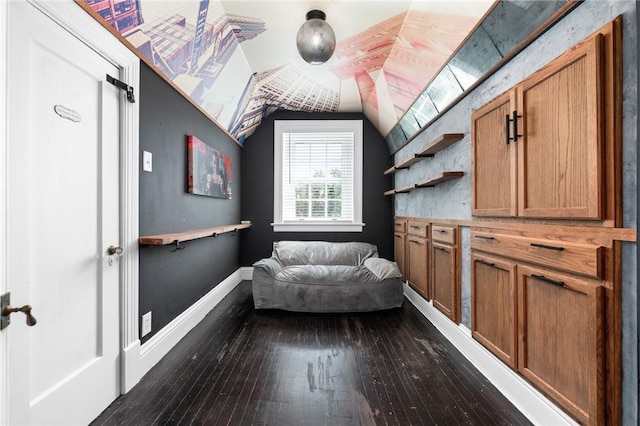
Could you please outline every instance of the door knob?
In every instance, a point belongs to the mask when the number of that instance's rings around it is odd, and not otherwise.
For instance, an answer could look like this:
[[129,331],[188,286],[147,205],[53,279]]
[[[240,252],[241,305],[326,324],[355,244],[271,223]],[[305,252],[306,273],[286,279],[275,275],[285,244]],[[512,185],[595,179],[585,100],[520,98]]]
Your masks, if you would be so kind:
[[7,317],[13,313],[17,312],[21,312],[25,313],[26,317],[26,323],[28,326],[32,326],[36,325],[37,321],[35,317],[31,313],[32,307],[29,305],[25,305],[21,307],[17,307],[5,306],[2,310],[2,316]]
[[120,256],[122,255],[124,251],[122,247],[109,246],[107,249],[108,254],[111,255],[115,255]]
[[35,318],[31,313],[32,307],[29,305],[25,305],[21,307],[14,307],[10,306],[10,293],[6,293],[0,296],[0,329],[6,328],[10,323],[10,315],[15,312],[23,312],[26,316],[26,322],[28,326],[34,326],[37,322]]

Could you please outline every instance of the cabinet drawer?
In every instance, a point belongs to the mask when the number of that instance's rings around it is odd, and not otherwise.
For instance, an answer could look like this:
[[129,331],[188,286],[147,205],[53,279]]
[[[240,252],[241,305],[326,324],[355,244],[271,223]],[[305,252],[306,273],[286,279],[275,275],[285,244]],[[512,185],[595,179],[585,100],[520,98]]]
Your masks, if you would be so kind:
[[395,220],[394,223],[394,232],[406,233],[406,227],[407,221],[405,220]]
[[473,249],[496,254],[525,261],[531,263],[598,278],[603,278],[604,269],[603,265],[604,259],[604,250],[602,246],[561,241],[557,240],[539,239],[499,234],[490,232],[472,231],[472,241],[471,245]]
[[456,245],[456,227],[432,225],[432,240],[449,244]]
[[424,222],[417,222],[409,221],[408,224],[407,233],[413,235],[425,237],[425,238],[428,237],[428,223]]

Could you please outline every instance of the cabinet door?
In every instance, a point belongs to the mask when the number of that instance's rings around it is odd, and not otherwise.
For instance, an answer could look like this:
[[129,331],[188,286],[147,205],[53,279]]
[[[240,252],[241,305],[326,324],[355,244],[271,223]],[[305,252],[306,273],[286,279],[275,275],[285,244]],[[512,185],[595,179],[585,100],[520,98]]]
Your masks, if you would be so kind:
[[495,258],[481,254],[473,253],[471,258],[472,262],[471,279],[471,295],[472,299],[471,316],[472,336],[509,366],[516,370],[517,348],[517,313],[516,264],[503,259]]
[[394,233],[394,254],[395,262],[397,263],[403,278],[403,280],[407,280],[406,269],[405,255],[406,239],[406,234],[398,232]]
[[522,115],[520,131],[524,136],[518,141],[519,147],[518,169],[519,177],[518,215],[528,217],[586,219],[601,219],[603,210],[603,143],[604,137],[603,104],[603,87],[604,83],[602,60],[603,37],[599,35],[570,50],[533,75],[518,86],[518,111]]
[[511,91],[502,95],[476,111],[472,114],[472,186],[473,190],[472,207],[472,214],[476,216],[516,216],[516,167],[517,147],[516,143],[509,143],[506,129],[509,124],[506,119],[516,107],[515,92]]
[[431,297],[429,286],[429,278],[428,273],[429,259],[428,240],[427,238],[410,235],[407,238],[408,262],[408,280],[410,285],[428,301]]
[[457,274],[456,248],[445,245],[434,243],[433,257],[432,261],[433,269],[433,281],[432,290],[433,304],[437,308],[453,321],[459,323],[459,296]]
[[600,283],[577,279],[572,276],[558,274],[544,269],[518,265],[519,324],[518,337],[518,364],[521,374],[554,400],[582,423],[589,424],[604,424],[603,340],[603,287]]

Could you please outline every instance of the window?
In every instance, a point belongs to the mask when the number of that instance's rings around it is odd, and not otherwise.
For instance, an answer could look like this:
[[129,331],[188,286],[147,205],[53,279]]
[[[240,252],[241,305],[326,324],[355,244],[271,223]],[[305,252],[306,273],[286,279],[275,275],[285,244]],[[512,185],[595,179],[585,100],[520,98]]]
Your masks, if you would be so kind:
[[362,120],[275,120],[274,125],[274,232],[362,232],[362,218]]

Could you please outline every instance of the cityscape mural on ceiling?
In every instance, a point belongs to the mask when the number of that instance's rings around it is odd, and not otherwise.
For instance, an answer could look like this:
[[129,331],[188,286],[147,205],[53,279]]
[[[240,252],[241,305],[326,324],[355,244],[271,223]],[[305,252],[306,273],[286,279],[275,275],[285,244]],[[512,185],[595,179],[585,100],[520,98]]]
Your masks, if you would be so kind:
[[[334,57],[321,69],[322,73],[295,57],[283,55],[279,64],[263,69],[251,69],[256,61],[246,57],[240,44],[253,43],[263,55],[277,55],[278,50],[268,38],[269,24],[255,7],[247,7],[244,13],[227,13],[219,0],[187,0],[177,1],[139,0],[83,0],[169,79],[241,143],[252,134],[265,116],[279,109],[313,112],[362,111],[383,135],[387,134],[421,94],[425,87],[478,21],[483,12],[468,16],[429,12],[414,8],[389,16],[375,16],[376,24],[338,41]],[[261,39],[266,43],[260,50]],[[281,43],[292,43],[291,39]]]

